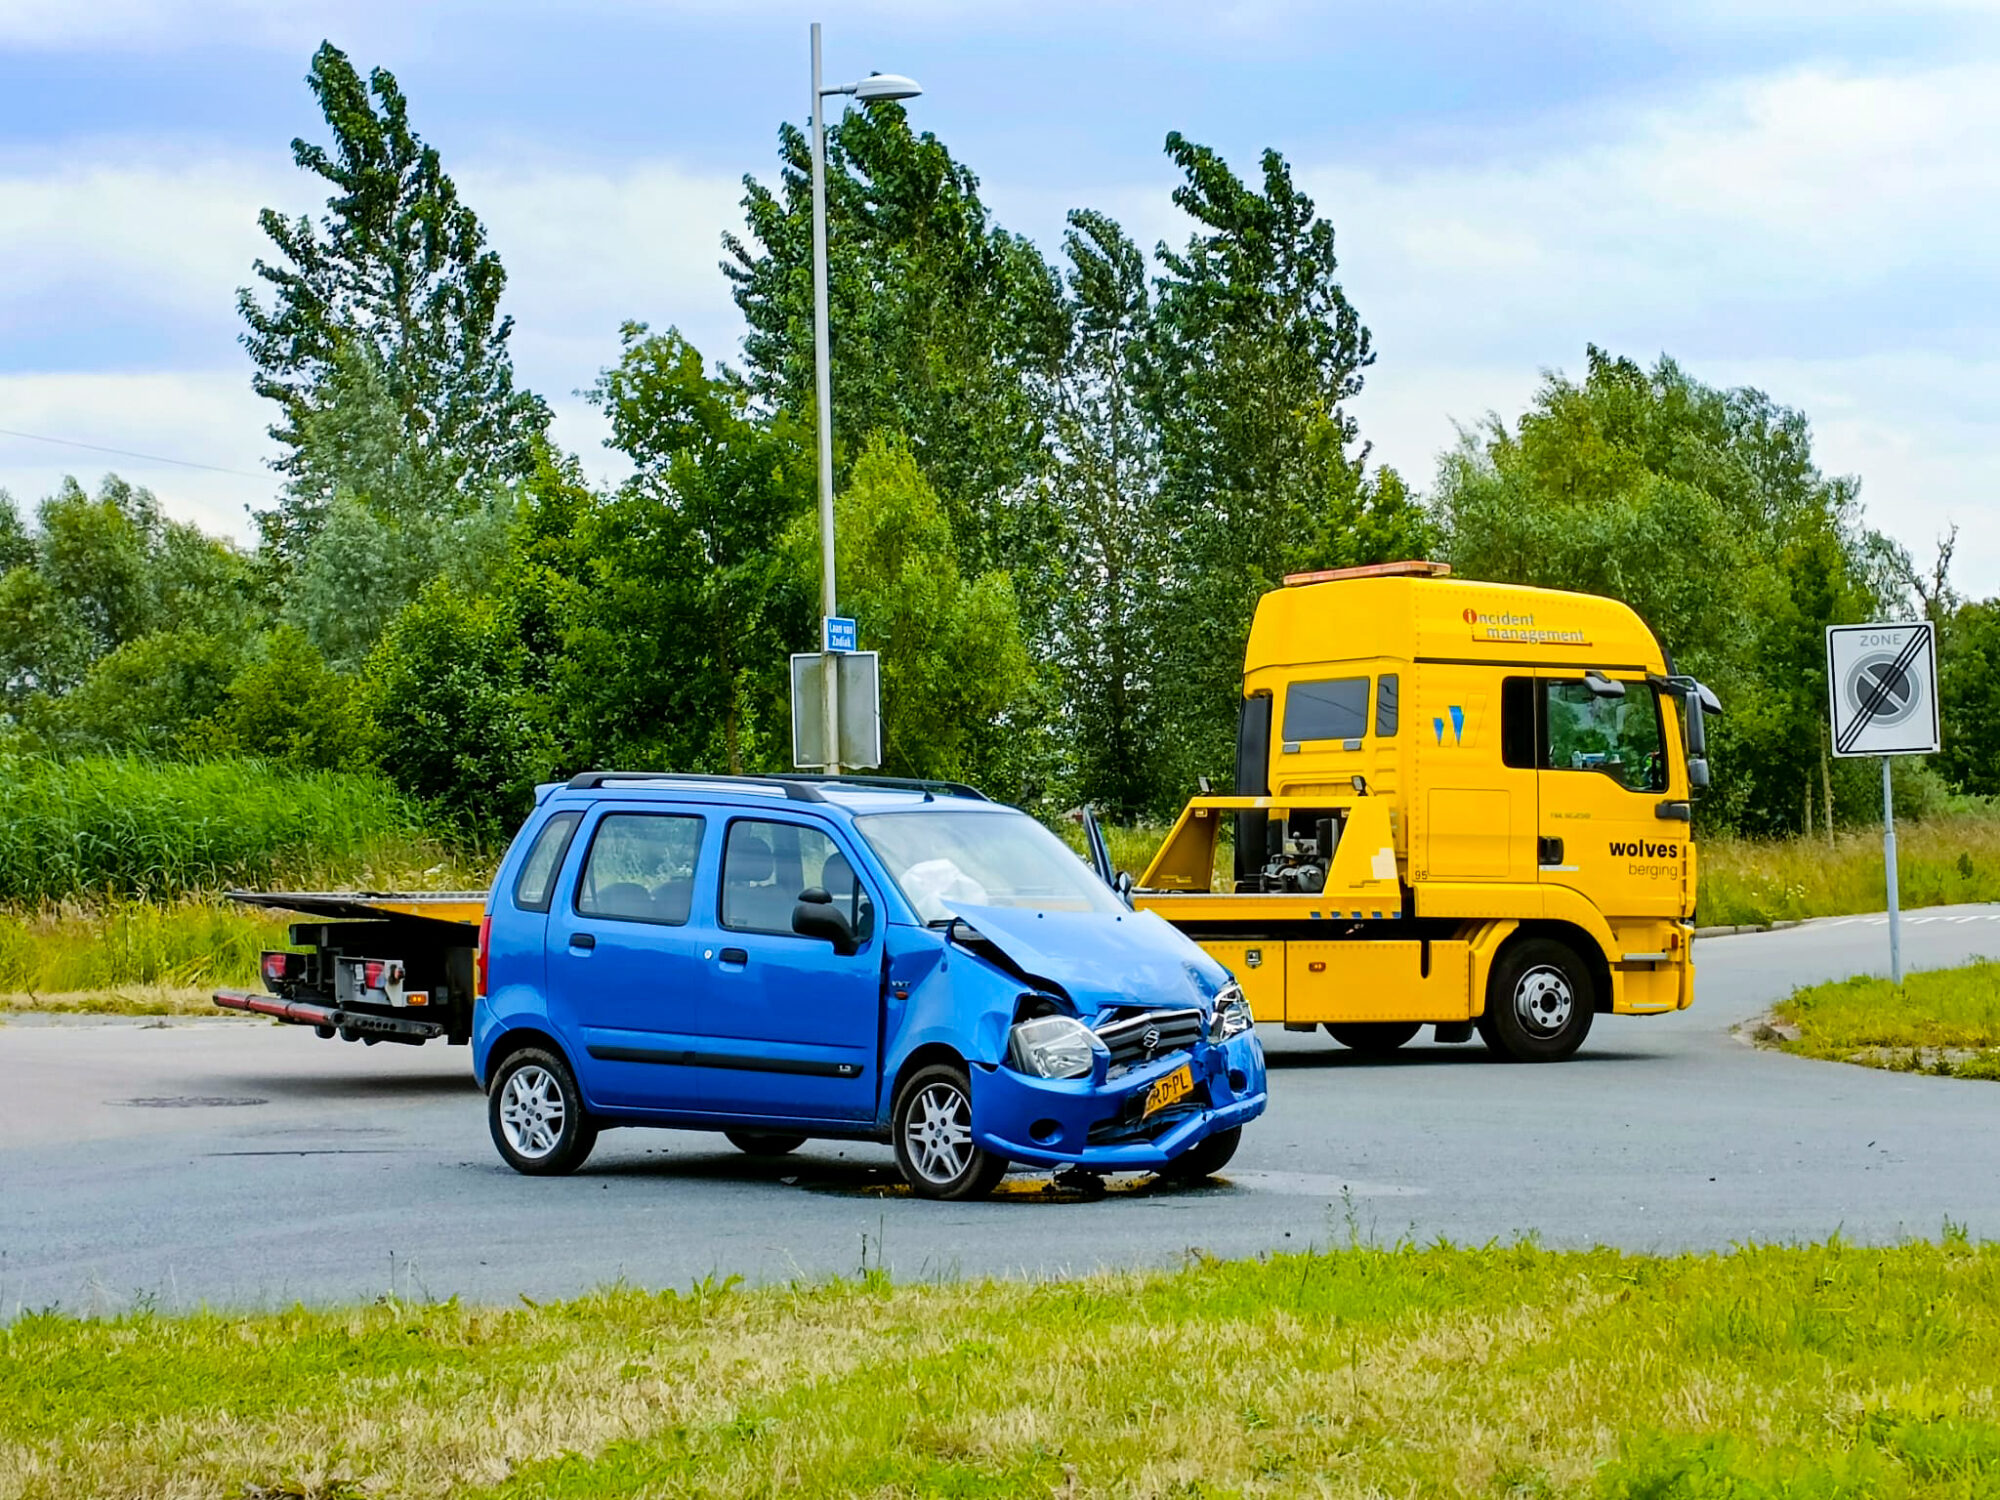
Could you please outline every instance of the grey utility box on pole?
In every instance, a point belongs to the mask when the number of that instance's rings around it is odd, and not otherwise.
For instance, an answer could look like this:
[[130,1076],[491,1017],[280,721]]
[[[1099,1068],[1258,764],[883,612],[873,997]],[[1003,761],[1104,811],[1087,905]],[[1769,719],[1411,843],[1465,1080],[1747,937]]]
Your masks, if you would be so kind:
[[[879,654],[872,652],[797,653],[790,656],[794,766],[805,770],[838,766],[858,769],[879,767],[882,761],[879,703]],[[827,754],[824,688],[829,672],[826,661],[831,656],[837,676],[838,743],[835,754]]]
[[1941,736],[1934,628],[1928,621],[1827,627],[1827,642],[1832,754],[1844,758],[1879,756],[1882,760],[1884,848],[1892,981],[1900,986],[1903,978],[1900,939],[1899,887],[1890,767],[1892,756],[1932,754],[1940,750]]

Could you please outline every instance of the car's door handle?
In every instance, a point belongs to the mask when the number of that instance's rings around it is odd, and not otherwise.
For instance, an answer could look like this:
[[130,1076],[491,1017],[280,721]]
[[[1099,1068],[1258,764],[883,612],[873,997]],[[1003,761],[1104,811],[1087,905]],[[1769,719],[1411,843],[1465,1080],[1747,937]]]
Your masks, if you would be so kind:
[[748,955],[746,950],[740,948],[730,947],[721,949],[719,956],[722,963],[729,964],[742,965],[747,964]]
[[595,936],[591,932],[571,933],[569,940],[570,946],[585,949],[594,949],[596,942]]

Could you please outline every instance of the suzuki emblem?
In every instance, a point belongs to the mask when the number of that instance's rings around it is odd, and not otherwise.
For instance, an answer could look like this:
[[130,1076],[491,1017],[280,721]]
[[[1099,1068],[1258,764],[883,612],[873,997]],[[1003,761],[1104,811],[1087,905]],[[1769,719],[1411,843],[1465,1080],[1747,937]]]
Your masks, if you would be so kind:
[[1155,1026],[1149,1026],[1142,1036],[1141,1040],[1143,1049],[1149,1053],[1157,1049],[1161,1039],[1160,1030]]

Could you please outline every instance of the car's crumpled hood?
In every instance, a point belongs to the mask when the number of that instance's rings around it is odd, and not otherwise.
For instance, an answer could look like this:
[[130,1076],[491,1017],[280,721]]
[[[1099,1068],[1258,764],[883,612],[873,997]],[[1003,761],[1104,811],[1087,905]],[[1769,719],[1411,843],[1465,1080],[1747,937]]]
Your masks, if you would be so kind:
[[1113,1005],[1155,1007],[1207,1006],[1229,975],[1216,961],[1154,912],[1111,913],[1048,911],[947,902],[946,907],[976,929],[1024,973],[1063,992],[1085,1015]]

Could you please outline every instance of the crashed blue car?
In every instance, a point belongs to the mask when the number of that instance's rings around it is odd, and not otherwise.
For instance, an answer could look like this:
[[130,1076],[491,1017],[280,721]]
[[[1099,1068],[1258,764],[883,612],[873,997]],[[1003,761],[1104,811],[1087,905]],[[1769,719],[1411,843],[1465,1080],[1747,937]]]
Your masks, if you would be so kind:
[[583,1164],[603,1128],[641,1125],[719,1130],[745,1152],[782,1155],[814,1137],[887,1141],[913,1193],[961,1201],[989,1194],[1011,1164],[1199,1179],[1221,1169],[1266,1101],[1266,1066],[1245,996],[1222,967],[1156,915],[1131,911],[1109,883],[1030,817],[960,786],[874,779],[591,773],[545,789],[498,871],[478,949],[473,1055],[498,1153],[523,1174],[564,1174]]

